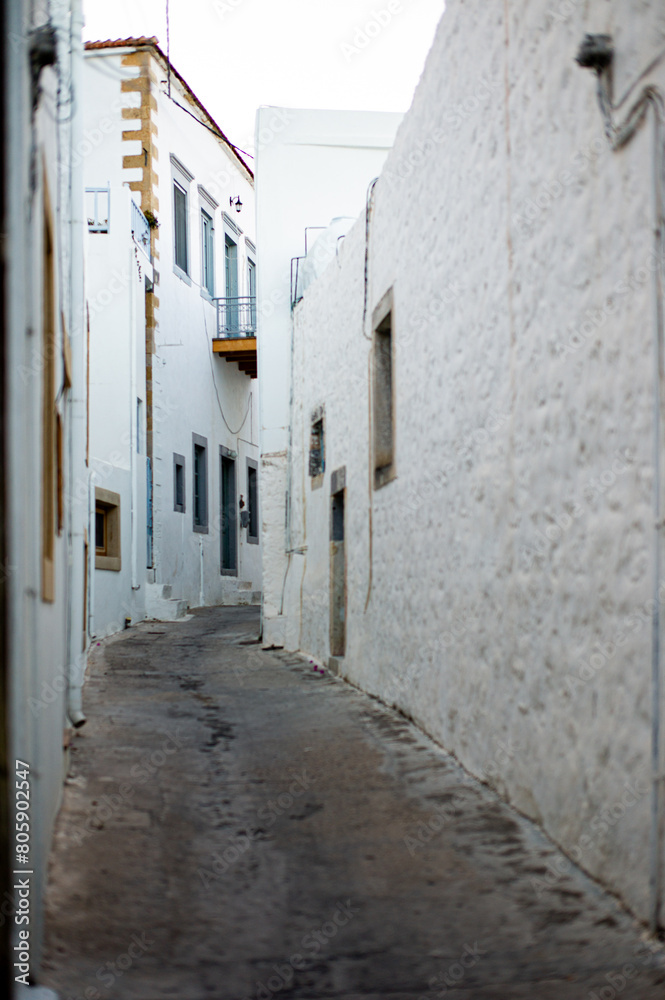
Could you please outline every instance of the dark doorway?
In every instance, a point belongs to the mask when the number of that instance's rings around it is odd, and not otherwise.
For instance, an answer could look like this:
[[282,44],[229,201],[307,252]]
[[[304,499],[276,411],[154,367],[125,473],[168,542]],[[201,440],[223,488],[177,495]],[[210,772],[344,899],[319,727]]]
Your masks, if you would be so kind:
[[335,657],[344,656],[346,645],[346,606],[347,602],[346,585],[345,530],[345,491],[341,490],[331,496],[331,567],[330,590],[330,639],[331,655]]
[[237,510],[236,487],[236,463],[234,459],[222,454],[221,459],[221,571],[223,575],[236,576],[238,571],[237,562]]

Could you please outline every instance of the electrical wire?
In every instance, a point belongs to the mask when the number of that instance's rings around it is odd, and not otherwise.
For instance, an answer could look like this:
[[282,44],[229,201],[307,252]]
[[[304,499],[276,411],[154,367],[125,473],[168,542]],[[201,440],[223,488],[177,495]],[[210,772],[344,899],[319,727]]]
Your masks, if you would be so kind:
[[240,426],[236,431],[232,429],[227,420],[223,410],[215,377],[215,373],[212,355],[212,349],[210,340],[207,330],[207,322],[205,314],[205,305],[202,299],[201,306],[202,304],[204,323],[204,333],[208,347],[208,354],[209,362],[211,367],[212,381],[218,405],[223,422],[232,436],[237,437],[245,424],[251,408],[253,394],[250,390],[247,406],[243,420]]
[[166,24],[167,46],[167,87],[168,97],[171,98],[171,71],[170,48],[170,27],[169,4],[169,0],[166,0]]
[[178,107],[193,118],[201,125],[206,128],[232,148],[236,152],[253,159],[255,158],[251,154],[230,142],[219,130],[214,128],[203,122],[195,115],[173,98],[171,94],[171,70],[170,47],[170,23],[169,0],[165,0],[166,35],[167,41],[166,57],[167,67],[167,97]]
[[220,130],[214,128],[201,120],[194,114],[167,93],[167,97],[179,108],[189,115],[199,124],[210,131],[217,137],[225,142],[231,148],[238,153],[241,153],[249,158],[254,159],[253,155],[232,143]]

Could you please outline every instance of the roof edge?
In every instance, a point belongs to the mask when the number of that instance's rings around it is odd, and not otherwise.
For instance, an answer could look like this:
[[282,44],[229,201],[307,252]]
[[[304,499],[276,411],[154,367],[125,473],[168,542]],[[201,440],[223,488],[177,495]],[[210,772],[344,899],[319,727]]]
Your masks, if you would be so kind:
[[167,68],[170,64],[170,70],[185,89],[190,98],[207,120],[220,139],[224,142],[233,155],[250,177],[254,181],[254,172],[241,156],[239,150],[229,139],[197,96],[191,87],[170,61],[160,46],[156,36],[139,36],[120,39],[113,39],[90,41],[84,42],[84,50],[89,51],[98,51],[110,49],[128,48],[132,49],[145,48],[153,49],[162,60]]

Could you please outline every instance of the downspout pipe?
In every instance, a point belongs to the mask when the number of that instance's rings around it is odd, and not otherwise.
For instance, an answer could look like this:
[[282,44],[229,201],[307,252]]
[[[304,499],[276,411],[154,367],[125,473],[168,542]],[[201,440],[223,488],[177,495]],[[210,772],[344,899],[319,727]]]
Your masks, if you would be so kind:
[[663,203],[664,173],[665,102],[659,88],[647,84],[627,112],[623,122],[615,121],[615,114],[626,101],[633,88],[615,105],[612,100],[612,67],[614,52],[611,36],[606,35],[586,35],[575,59],[582,67],[594,70],[597,78],[597,96],[605,127],[605,133],[612,151],[619,151],[631,140],[652,109],[654,121],[652,180],[654,220],[653,343],[654,360],[653,465],[654,470],[653,497],[654,520],[653,535],[654,568],[653,573],[651,667],[652,701],[652,728],[651,751],[652,789],[650,846],[650,880],[649,927],[654,935],[659,928],[663,894],[663,783],[665,776],[662,760],[663,750],[662,715],[663,685],[660,634],[661,532],[665,526],[661,493],[662,479],[661,438],[662,385],[664,376],[663,349],[664,336],[663,269],[665,243]]
[[[75,482],[77,472],[85,469],[85,431],[87,415],[85,354],[86,348],[85,299],[83,265],[83,159],[76,155],[83,132],[81,104],[83,97],[83,52],[82,35],[84,20],[81,0],[72,0],[69,30],[72,114],[70,129],[69,169],[70,196],[69,200],[71,235],[71,275],[69,329],[71,334],[74,372],[73,376],[74,384],[71,403],[70,433],[73,437],[70,455],[70,474]],[[83,606],[76,600],[72,600],[69,616],[69,657],[67,714],[72,725],[77,729],[87,721],[82,708],[82,689],[86,658],[82,650]],[[79,564],[73,580],[81,582],[81,600],[85,576],[80,569],[84,532],[90,537],[90,505],[86,505],[85,516],[70,510],[70,522],[69,529],[72,565]]]

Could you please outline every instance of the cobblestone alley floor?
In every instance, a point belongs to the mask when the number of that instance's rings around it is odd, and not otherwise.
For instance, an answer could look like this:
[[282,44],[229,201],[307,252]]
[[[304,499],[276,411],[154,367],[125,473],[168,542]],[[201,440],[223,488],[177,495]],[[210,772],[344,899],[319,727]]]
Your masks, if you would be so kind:
[[607,895],[575,869],[545,885],[548,873],[560,856],[548,840],[398,714],[293,655],[263,650],[251,641],[258,631],[258,612],[253,607],[198,610],[188,622],[145,623],[96,647],[84,696],[88,722],[76,737],[51,863],[44,983],[66,998],[93,1000],[334,1000],[554,1000],[664,999],[665,964],[661,947],[649,948],[641,928]]

